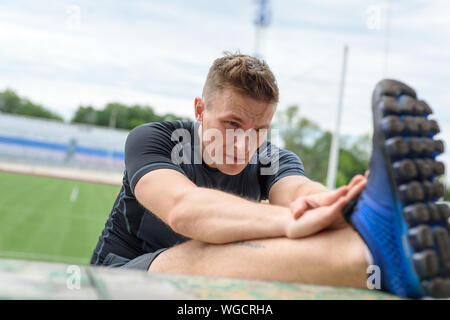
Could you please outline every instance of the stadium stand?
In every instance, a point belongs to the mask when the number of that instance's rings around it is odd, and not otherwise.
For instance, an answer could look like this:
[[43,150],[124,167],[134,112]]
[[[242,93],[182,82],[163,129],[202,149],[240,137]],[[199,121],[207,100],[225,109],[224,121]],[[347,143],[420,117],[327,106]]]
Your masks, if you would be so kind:
[[124,154],[123,150],[128,131],[82,124],[70,124],[58,121],[27,117],[0,113],[0,161],[19,163],[38,164],[75,168],[118,172],[122,172],[124,168]]

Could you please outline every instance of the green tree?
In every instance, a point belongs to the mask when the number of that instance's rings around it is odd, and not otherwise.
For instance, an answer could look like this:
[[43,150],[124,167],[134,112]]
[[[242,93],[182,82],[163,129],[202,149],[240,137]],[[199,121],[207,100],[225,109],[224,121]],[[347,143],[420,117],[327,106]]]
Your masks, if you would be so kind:
[[175,115],[176,114],[169,113],[161,115],[156,114],[152,107],[136,105],[129,106],[119,103],[114,102],[112,103],[108,103],[102,110],[96,110],[90,106],[86,107],[80,106],[76,112],[72,120],[73,123],[83,123],[109,127],[119,128],[131,130],[135,127],[145,123],[162,121],[167,120],[187,120],[186,118]]
[[[172,113],[158,114],[149,106],[134,105],[130,106],[115,102],[107,104],[103,109],[97,110],[92,106],[79,106],[71,120],[72,123],[81,123],[109,127],[120,128],[130,130],[139,125],[150,122],[155,122],[167,120],[189,120],[188,118],[178,116]],[[19,96],[10,88],[0,93],[0,112],[14,114],[58,120],[63,122],[63,118],[40,105]]]
[[91,106],[80,106],[76,112],[71,122],[78,123],[95,124],[97,121],[97,111]]
[[0,93],[0,111],[6,113],[13,113],[11,114],[17,113],[21,105],[21,100],[19,96],[13,91],[9,89],[8,89],[3,92]]
[[[284,148],[292,151],[298,155],[302,160],[305,168],[306,175],[311,179],[321,182],[325,184],[327,174],[332,134],[328,131],[323,130],[314,122],[304,117],[300,117],[298,105],[293,105],[277,115],[275,126],[279,127],[284,144]],[[340,137],[340,145],[338,169],[336,185],[339,186],[348,183],[353,176],[359,173],[364,173],[368,167],[370,144],[370,138],[366,136],[358,137]]]
[[12,89],[8,89],[0,93],[0,111],[5,113],[22,115],[34,117],[44,118],[57,120],[59,121],[63,121],[62,117],[52,112],[40,105],[34,103],[26,99],[19,97]]

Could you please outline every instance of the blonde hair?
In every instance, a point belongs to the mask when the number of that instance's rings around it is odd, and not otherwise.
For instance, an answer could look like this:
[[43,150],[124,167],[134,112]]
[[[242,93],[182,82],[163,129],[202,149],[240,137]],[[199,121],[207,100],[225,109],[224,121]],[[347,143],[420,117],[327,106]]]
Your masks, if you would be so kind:
[[279,91],[275,77],[265,61],[259,59],[251,56],[238,53],[236,55],[225,51],[224,56],[215,60],[209,70],[203,89],[203,96],[206,101],[212,94],[225,88],[231,88],[242,94],[261,101],[267,102],[271,104],[277,104],[279,99]]

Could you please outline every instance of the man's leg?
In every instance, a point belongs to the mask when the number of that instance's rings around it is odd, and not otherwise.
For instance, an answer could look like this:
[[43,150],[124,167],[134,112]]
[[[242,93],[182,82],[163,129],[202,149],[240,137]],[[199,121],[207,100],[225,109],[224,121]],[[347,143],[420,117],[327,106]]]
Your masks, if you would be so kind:
[[320,284],[357,287],[366,287],[367,274],[366,273],[367,265],[365,257],[365,245],[357,233],[349,227],[340,229],[324,231],[310,237],[298,239],[278,238],[257,240],[220,245],[208,244],[197,241],[189,241],[169,249],[160,254],[153,262],[149,268],[149,272],[160,272],[225,277]]
[[432,118],[432,110],[426,102],[420,99],[412,88],[403,83],[394,80],[384,79],[376,85],[372,98],[372,110],[374,122],[373,144],[368,181],[355,210],[346,218],[365,241],[373,258],[373,264],[379,267],[381,278],[380,284],[382,289],[398,295],[416,298],[427,296],[439,298],[450,297],[450,209],[448,204],[438,202],[444,196],[445,188],[438,178],[445,173],[444,164],[436,159],[444,150],[444,142],[434,138],[440,130],[437,121]]
[[372,106],[374,121],[373,148],[370,163],[370,173],[367,184],[354,211],[345,213],[346,218],[360,234],[361,239],[349,228],[324,232],[299,240],[276,239],[253,242],[264,248],[239,248],[235,245],[219,246],[204,245],[194,242],[176,247],[165,255],[151,267],[150,271],[175,272],[221,276],[254,278],[270,280],[295,281],[333,285],[364,286],[365,268],[363,238],[370,251],[373,261],[380,271],[382,289],[398,295],[416,298],[427,296],[442,298],[450,298],[450,206],[438,201],[444,194],[445,187],[436,179],[445,173],[444,165],[435,158],[444,152],[444,142],[433,139],[440,130],[436,121],[428,118],[433,110],[422,100],[418,100],[415,90],[395,80],[383,80],[378,83],[373,93]]

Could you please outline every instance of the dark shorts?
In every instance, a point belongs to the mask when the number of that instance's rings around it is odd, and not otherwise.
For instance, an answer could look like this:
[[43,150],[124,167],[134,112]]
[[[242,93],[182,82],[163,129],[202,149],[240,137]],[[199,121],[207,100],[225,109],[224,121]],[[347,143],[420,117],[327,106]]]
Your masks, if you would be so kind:
[[168,249],[169,248],[161,248],[154,252],[144,254],[133,259],[129,259],[118,255],[113,253],[108,253],[101,265],[110,268],[131,269],[135,269],[147,271],[154,260],[159,254]]

